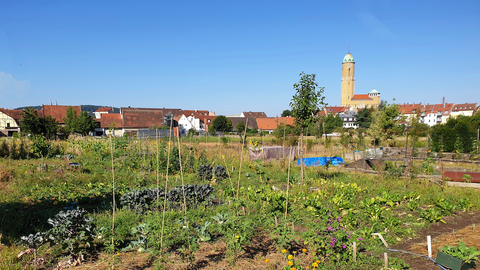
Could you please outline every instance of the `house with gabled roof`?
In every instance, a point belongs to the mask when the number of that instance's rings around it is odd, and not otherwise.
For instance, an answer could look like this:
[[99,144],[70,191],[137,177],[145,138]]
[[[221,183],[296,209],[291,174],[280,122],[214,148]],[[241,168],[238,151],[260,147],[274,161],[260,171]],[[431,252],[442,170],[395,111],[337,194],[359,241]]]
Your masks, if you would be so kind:
[[20,123],[22,116],[22,110],[12,110],[0,108],[0,136],[3,136],[12,137],[14,133],[19,132],[20,132]]
[[100,119],[102,114],[114,113],[114,108],[112,107],[101,107],[99,108],[94,112],[95,116],[96,119]]
[[239,117],[245,117],[262,118],[267,118],[267,115],[263,112],[254,112],[248,111],[250,112],[242,112]]
[[67,108],[69,107],[73,107],[77,114],[77,118],[81,113],[81,106],[76,106],[56,105],[42,105],[43,110],[42,111],[42,115],[43,117],[50,116],[56,119],[60,126],[61,125],[65,125],[64,120],[66,117]]
[[271,133],[278,128],[277,127],[281,124],[284,124],[293,126],[294,124],[294,118],[292,117],[272,117],[268,118],[256,118],[258,129],[262,131],[267,131]]
[[235,132],[244,132],[242,131],[237,130],[237,125],[241,122],[243,122],[247,127],[247,128],[252,130],[256,129],[258,130],[257,118],[253,117],[230,117],[230,116],[226,118],[229,119],[232,123],[234,133]]
[[211,123],[217,116],[212,112],[205,110],[183,110],[183,114],[177,119],[180,134],[187,134],[190,129],[192,129],[197,132],[201,132],[208,131],[208,127]]
[[458,116],[459,115],[472,116],[477,106],[477,103],[465,103],[461,104],[455,104],[452,109],[451,114],[452,117]]

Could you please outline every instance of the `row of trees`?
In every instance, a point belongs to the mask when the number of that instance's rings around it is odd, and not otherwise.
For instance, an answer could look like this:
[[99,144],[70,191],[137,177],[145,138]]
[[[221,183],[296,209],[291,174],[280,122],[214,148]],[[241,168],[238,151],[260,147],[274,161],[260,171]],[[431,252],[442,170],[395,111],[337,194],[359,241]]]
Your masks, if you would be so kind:
[[66,117],[63,120],[65,124],[65,127],[59,126],[58,120],[50,116],[39,116],[36,109],[27,106],[22,113],[22,119],[20,125],[21,130],[23,134],[30,134],[34,136],[40,135],[48,139],[54,139],[58,136],[68,137],[69,133],[73,132],[86,135],[95,130],[96,124],[95,120],[83,110],[78,117],[74,107],[67,107]]

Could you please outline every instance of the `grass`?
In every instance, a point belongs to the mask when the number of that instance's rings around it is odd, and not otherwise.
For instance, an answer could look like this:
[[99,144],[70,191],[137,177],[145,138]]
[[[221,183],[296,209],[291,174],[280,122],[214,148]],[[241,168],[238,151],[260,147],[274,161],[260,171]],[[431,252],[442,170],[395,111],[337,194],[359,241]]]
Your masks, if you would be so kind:
[[[440,210],[434,203],[440,198],[453,204],[461,211],[479,210],[480,204],[479,191],[436,185],[422,179],[411,179],[406,191],[402,179],[386,175],[381,183],[375,175],[354,174],[338,168],[306,167],[305,183],[300,182],[300,167],[291,167],[287,217],[285,216],[288,164],[286,159],[269,162],[256,162],[248,160],[247,148],[243,150],[238,137],[229,137],[226,143],[207,136],[207,142],[188,138],[181,139],[184,183],[200,184],[195,174],[198,165],[211,164],[225,166],[231,178],[208,182],[215,188],[214,196],[207,202],[185,212],[169,208],[165,214],[164,250],[159,249],[161,222],[157,211],[162,209],[163,200],[157,203],[162,206],[141,212],[118,208],[115,223],[114,247],[108,248],[111,230],[97,235],[90,247],[84,247],[88,254],[120,252],[135,241],[146,250],[156,251],[158,266],[168,267],[178,262],[195,267],[195,252],[205,245],[200,239],[200,228],[211,222],[205,231],[210,237],[209,245],[224,246],[223,259],[230,267],[244,263],[243,258],[252,244],[256,249],[266,244],[256,242],[259,236],[270,243],[266,255],[278,264],[271,269],[286,267],[288,260],[282,260],[281,250],[286,249],[290,253],[306,248],[310,255],[294,263],[298,270],[320,259],[325,269],[354,269],[351,256],[352,239],[364,238],[360,250],[372,256],[360,255],[358,265],[381,266],[374,256],[384,253],[370,236],[370,232],[389,232],[384,235],[388,243],[398,243],[431,223],[421,218],[423,211],[433,207]],[[112,228],[111,212],[111,162],[108,142],[100,139],[75,138],[61,143],[66,152],[75,155],[74,161],[82,165],[79,172],[70,170],[62,158],[47,158],[48,171],[37,171],[40,159],[20,160],[2,159],[0,165],[1,184],[3,188],[0,192],[0,228],[2,247],[0,266],[20,269],[29,264],[29,254],[19,259],[15,256],[26,247],[17,244],[21,236],[50,229],[46,220],[65,208],[78,206],[89,211],[97,228]],[[114,154],[116,193],[118,197],[131,190],[157,186],[156,169],[156,142],[152,140],[117,139]],[[160,187],[164,186],[167,172],[169,176],[169,187],[179,186],[183,182],[172,151],[170,170],[166,171],[167,141],[163,139],[159,146]],[[324,156],[343,155],[335,138],[328,149],[313,138],[307,138],[314,141],[305,156]],[[49,265],[54,265],[65,256],[58,247],[45,244],[39,251],[39,256],[45,258]],[[151,232],[141,244],[138,232],[133,234],[131,229],[144,222]],[[270,143],[268,137],[250,137],[246,140],[263,140],[265,146]],[[221,214],[226,216],[225,222],[219,223],[213,217]],[[266,257],[260,252],[251,255],[262,262]],[[178,220],[188,218],[188,227],[184,228]],[[327,235],[328,228],[337,226],[334,235]],[[339,244],[331,247],[333,237],[346,248]],[[239,195],[235,194],[237,180],[240,184]],[[178,255],[174,259],[167,257],[170,252]],[[341,219],[339,224],[332,226],[332,221]],[[240,165],[241,150],[244,158]]]

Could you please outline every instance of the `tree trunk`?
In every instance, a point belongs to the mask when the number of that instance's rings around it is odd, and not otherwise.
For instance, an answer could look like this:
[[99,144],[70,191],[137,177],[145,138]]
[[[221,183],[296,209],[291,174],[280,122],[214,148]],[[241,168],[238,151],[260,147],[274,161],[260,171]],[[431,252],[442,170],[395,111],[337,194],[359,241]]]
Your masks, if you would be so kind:
[[303,154],[303,132],[304,130],[302,126],[301,140],[300,147],[301,163],[300,162],[301,168],[301,182],[303,185],[304,179],[304,171]]

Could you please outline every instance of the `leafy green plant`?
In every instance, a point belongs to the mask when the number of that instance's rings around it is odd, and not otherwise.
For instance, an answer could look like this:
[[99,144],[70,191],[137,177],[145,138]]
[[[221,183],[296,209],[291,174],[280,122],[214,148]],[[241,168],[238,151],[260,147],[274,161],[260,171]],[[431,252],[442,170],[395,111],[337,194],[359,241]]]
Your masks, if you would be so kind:
[[198,179],[211,181],[212,180],[219,180],[219,181],[227,178],[228,176],[227,172],[224,166],[216,165],[215,166],[207,164],[203,164],[205,165],[200,165],[197,170],[197,175]]
[[444,215],[451,215],[454,211],[456,209],[456,205],[453,204],[443,198],[440,198],[435,201],[435,205],[441,210]]
[[223,213],[218,213],[218,214],[212,217],[212,219],[214,219],[217,223],[221,225],[222,224],[226,221],[227,221],[227,215]]
[[457,246],[445,246],[439,249],[443,251],[444,253],[452,256],[462,260],[464,263],[469,264],[472,266],[475,266],[475,262],[479,260],[478,256],[480,255],[480,251],[478,251],[476,247],[466,247],[465,243],[461,241],[462,242],[459,242]]
[[442,220],[443,216],[441,212],[434,208],[430,208],[426,210],[425,209],[422,213],[421,211],[421,218],[422,218],[430,222],[430,223],[434,223],[439,222],[446,223],[443,219]]
[[211,236],[209,232],[207,230],[208,226],[212,223],[207,221],[203,226],[198,225],[194,227],[195,231],[197,232],[198,240],[202,242],[207,242],[211,240]]
[[29,236],[22,236],[21,238],[21,242],[19,243],[26,244],[29,249],[29,250],[25,251],[24,251],[17,256],[19,257],[26,253],[30,250],[33,250],[34,256],[33,264],[35,265],[39,264],[40,260],[37,259],[37,249],[42,245],[47,242],[48,242],[48,239],[45,232],[36,232],[38,233],[27,235]]
[[49,233],[52,240],[61,245],[64,250],[68,250],[73,259],[79,258],[83,258],[81,253],[82,247],[88,247],[93,239],[92,235],[93,225],[92,223],[93,219],[87,216],[88,212],[84,210],[68,210],[66,211],[61,211],[53,218],[48,219],[48,223],[54,227],[49,232]]
[[156,189],[147,188],[141,189],[131,191],[126,193],[120,197],[120,205],[124,208],[132,210],[138,210],[143,211],[149,209],[150,205],[158,198],[156,197],[163,199],[165,194],[162,189]]
[[129,245],[123,249],[123,251],[132,250],[136,250],[140,253],[145,251],[146,249],[147,244],[148,240],[148,236],[151,231],[147,223],[142,223],[132,228],[130,233],[131,235],[136,237],[136,239],[132,241],[131,241]]

